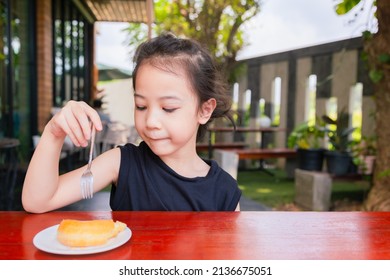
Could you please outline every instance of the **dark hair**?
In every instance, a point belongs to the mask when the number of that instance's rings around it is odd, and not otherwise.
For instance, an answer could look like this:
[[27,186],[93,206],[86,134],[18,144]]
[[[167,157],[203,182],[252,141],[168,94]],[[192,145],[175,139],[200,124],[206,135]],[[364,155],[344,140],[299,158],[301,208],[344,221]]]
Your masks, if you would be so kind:
[[161,35],[143,43],[137,49],[134,57],[135,67],[133,74],[133,87],[135,91],[137,74],[139,67],[144,63],[148,63],[162,70],[174,73],[177,71],[177,66],[184,70],[190,82],[192,89],[197,93],[200,106],[211,98],[215,98],[217,105],[209,121],[205,124],[200,126],[197,135],[197,140],[199,140],[206,134],[208,124],[216,118],[224,117],[228,118],[234,125],[231,108],[231,98],[228,94],[228,86],[226,81],[222,78],[221,74],[217,69],[213,59],[206,49],[201,46],[198,42],[190,39],[181,39],[170,33],[165,33]]
[[98,109],[102,108],[103,102],[101,99],[94,99],[92,103],[93,108],[98,108]]

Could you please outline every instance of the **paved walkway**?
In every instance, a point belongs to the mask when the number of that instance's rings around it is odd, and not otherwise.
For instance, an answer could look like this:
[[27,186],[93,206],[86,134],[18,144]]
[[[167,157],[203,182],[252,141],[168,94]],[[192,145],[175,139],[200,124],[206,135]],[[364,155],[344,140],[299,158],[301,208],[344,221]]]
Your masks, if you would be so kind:
[[250,199],[246,197],[242,196],[240,201],[240,205],[241,211],[271,211],[272,209],[264,205]]
[[[109,204],[109,200],[110,192],[100,192],[96,193],[92,199],[84,200],[73,204],[63,208],[60,210],[69,211],[111,211]],[[240,204],[241,211],[270,211],[271,209],[265,206],[245,197],[241,197]]]

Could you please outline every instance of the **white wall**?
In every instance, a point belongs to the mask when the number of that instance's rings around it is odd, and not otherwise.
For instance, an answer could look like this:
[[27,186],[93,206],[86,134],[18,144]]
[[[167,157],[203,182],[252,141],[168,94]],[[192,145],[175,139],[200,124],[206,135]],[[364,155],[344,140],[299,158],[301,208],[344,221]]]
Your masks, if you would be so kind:
[[104,90],[103,91],[104,96],[103,99],[105,106],[105,111],[110,117],[112,121],[117,121],[129,126],[134,126],[134,103],[133,94],[132,79],[124,79],[122,80],[117,80],[110,82],[99,84],[99,88]]

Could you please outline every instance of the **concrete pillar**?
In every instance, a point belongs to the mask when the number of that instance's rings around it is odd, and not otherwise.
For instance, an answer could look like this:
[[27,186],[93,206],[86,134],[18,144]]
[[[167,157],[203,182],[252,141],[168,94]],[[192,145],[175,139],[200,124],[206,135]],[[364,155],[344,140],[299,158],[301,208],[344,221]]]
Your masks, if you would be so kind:
[[331,199],[332,183],[332,179],[328,173],[322,172],[315,172],[296,169],[295,172],[295,203],[300,206],[307,210],[322,211],[327,211],[330,209]]

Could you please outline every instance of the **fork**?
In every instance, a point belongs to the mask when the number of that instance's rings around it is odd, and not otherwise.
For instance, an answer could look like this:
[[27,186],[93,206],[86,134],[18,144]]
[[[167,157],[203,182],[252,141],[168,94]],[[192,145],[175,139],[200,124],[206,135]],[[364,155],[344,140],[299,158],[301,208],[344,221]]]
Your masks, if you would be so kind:
[[93,197],[93,175],[91,171],[91,166],[93,154],[93,151],[95,143],[95,137],[96,131],[92,124],[92,132],[90,144],[89,156],[87,168],[82,175],[80,183],[81,189],[82,198],[85,199],[89,199]]

